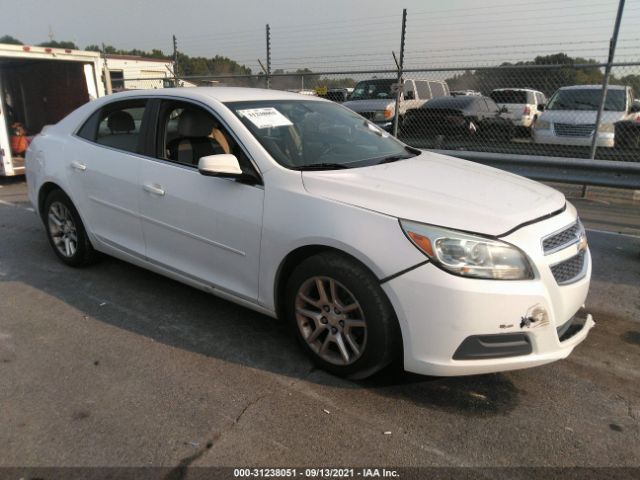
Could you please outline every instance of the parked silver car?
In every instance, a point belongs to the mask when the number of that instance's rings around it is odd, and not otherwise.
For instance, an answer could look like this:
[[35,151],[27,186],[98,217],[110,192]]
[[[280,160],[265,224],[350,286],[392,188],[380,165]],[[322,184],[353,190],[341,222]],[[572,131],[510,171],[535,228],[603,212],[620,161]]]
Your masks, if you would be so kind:
[[[562,87],[555,92],[536,122],[533,129],[533,137],[534,143],[546,144],[590,146],[596,127],[596,118],[601,98],[602,85],[579,85],[575,86]],[[635,120],[640,118],[640,108],[634,102],[633,91],[629,86],[613,85],[608,87],[605,105],[600,125],[597,131],[597,147],[614,147],[615,123],[624,120]]]

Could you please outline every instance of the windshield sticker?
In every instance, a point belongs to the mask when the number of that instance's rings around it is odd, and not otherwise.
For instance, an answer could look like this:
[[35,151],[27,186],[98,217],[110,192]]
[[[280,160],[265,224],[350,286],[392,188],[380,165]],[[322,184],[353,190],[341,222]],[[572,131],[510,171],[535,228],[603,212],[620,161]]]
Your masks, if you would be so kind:
[[260,129],[287,126],[291,126],[293,125],[291,121],[276,109],[272,107],[261,108],[238,110],[238,114],[242,117],[244,117],[251,121],[256,127]]

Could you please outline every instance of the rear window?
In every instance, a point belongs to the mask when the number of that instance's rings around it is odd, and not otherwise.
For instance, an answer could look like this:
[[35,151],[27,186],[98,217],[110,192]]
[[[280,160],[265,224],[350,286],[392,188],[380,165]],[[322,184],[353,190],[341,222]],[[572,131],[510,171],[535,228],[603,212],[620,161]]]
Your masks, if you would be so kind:
[[513,90],[502,90],[498,91],[493,91],[490,96],[496,103],[501,104],[521,104],[534,103],[533,101],[529,102],[528,95],[526,95],[530,92],[523,91]]
[[454,97],[447,96],[436,98],[426,103],[422,108],[429,109],[466,109],[473,103],[479,100],[484,109],[484,104],[482,97],[474,96],[458,96]]

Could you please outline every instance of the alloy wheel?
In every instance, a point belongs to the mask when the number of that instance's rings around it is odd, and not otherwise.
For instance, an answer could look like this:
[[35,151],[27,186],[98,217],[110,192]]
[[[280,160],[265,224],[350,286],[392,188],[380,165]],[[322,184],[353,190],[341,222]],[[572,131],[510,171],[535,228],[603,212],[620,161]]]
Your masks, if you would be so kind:
[[48,219],[49,233],[54,244],[59,253],[65,257],[70,258],[74,256],[78,247],[78,239],[76,226],[71,211],[67,206],[60,202],[56,201],[49,206]]
[[314,276],[305,281],[299,288],[295,301],[295,309],[296,321],[301,334],[306,343],[321,359],[336,365],[350,365],[360,358],[365,350],[367,338],[367,326],[362,308],[360,304],[352,293],[343,285],[335,279],[325,276]]

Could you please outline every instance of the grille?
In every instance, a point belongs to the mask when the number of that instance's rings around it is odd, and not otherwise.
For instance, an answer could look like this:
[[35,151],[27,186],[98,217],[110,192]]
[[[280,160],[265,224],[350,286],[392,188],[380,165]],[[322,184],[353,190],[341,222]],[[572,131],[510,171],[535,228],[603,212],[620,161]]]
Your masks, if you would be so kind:
[[595,129],[595,124],[576,124],[558,123],[554,124],[555,133],[559,136],[584,137],[589,137]]
[[358,112],[359,114],[360,115],[371,121],[373,121],[375,116],[376,111],[366,111],[362,112]]
[[546,255],[561,249],[566,246],[570,245],[579,241],[581,230],[579,222],[577,222],[564,230],[548,237],[543,240],[543,248],[545,255]]
[[562,262],[551,267],[552,274],[559,285],[565,285],[576,281],[582,278],[584,272],[585,256],[585,251],[581,251],[580,253]]

